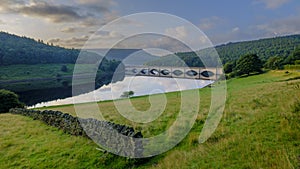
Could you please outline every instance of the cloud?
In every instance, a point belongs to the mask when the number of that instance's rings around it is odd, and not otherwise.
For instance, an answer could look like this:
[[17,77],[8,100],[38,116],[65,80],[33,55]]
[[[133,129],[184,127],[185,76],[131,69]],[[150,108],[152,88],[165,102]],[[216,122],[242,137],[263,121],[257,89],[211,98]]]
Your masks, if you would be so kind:
[[240,28],[238,27],[236,27],[232,29],[232,32],[236,32],[240,30]]
[[300,32],[300,20],[299,18],[300,16],[290,16],[290,17],[278,19],[274,20],[269,23],[257,25],[256,28],[257,30],[261,31],[267,35],[272,36],[293,34],[299,34]]
[[62,28],[61,31],[61,32],[68,33],[73,33],[77,31],[77,28],[73,27],[64,27],[66,28]]
[[84,6],[95,12],[110,12],[110,8],[113,6],[117,6],[117,3],[115,1],[111,0],[79,0],[76,2],[82,6]]
[[187,31],[185,27],[186,26],[180,26],[173,28],[169,28],[165,30],[165,34],[171,37],[179,39],[183,39],[187,37]]
[[87,48],[106,48],[107,41],[114,39],[119,39],[123,37],[123,35],[113,31],[109,32],[105,31],[101,31],[95,33],[92,38],[88,35],[80,36],[78,37],[76,36],[64,39],[60,38],[57,38],[49,39],[48,42],[53,44],[71,48],[82,48],[88,41],[88,45]]
[[0,0],[1,5],[0,8],[0,12],[4,13],[8,13],[21,14],[30,17],[36,17],[48,20],[54,23],[65,23],[69,22],[78,23],[82,23],[87,26],[95,26],[97,23],[99,26],[99,20],[105,20],[100,23],[102,24],[105,22],[111,21],[111,19],[116,17],[116,12],[110,9],[113,4],[117,4],[110,0],[108,1],[92,1],[94,0],[83,1],[79,0],[77,3],[70,5],[59,4],[57,3],[55,4],[50,2],[33,0],[29,1],[15,0],[8,1],[4,0]]
[[57,45],[67,47],[77,48],[81,48],[89,38],[89,36],[88,36],[84,35],[86,36],[77,37],[73,37],[66,39],[56,38],[48,40],[49,43],[54,43],[52,44]]
[[46,2],[34,2],[32,4],[17,8],[16,10],[24,15],[36,17],[46,18],[53,22],[57,23],[64,22],[72,22],[83,19],[88,17],[88,15],[86,14],[80,14],[78,8],[72,6],[60,5],[55,5],[49,4]]
[[254,3],[255,4],[263,4],[265,5],[267,9],[274,9],[278,8],[283,5],[289,2],[291,0],[255,0]]
[[219,17],[215,16],[211,16],[213,17],[204,18],[200,20],[199,28],[202,30],[210,30],[214,28],[218,25],[224,22],[224,20]]
[[278,36],[282,36],[296,34],[300,34],[300,19],[299,21],[300,16],[291,16],[283,18],[278,18],[275,20],[271,21],[267,23],[252,25],[249,26],[245,28],[238,27],[234,27],[228,30],[221,33],[215,34],[215,33],[210,35],[209,37],[214,44],[218,44],[237,41],[246,40],[253,40],[262,38],[266,38]]
[[0,12],[3,13],[8,13],[17,12],[16,9],[17,8],[22,6],[26,4],[25,3],[23,0],[0,0]]
[[60,42],[60,38],[56,38],[48,40],[49,44],[50,43],[58,44],[56,43]]

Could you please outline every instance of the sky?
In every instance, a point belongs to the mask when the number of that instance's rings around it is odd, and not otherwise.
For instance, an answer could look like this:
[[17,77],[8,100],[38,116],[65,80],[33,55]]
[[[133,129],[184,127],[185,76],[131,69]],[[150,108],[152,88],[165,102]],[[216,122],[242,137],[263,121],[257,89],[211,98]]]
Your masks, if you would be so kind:
[[[202,31],[212,43],[214,45],[231,42],[249,40],[294,34],[300,34],[300,0],[229,0],[225,1],[209,0],[204,1],[200,0],[179,1],[169,0],[74,0],[0,0],[0,31],[2,31],[29,37],[69,48],[81,48],[86,41],[98,30],[112,21],[120,17],[136,13],[145,12],[156,12],[172,14],[190,22]],[[123,37],[120,33],[109,29],[104,32],[98,34],[98,38],[102,38],[101,48],[107,48],[109,45],[104,42]],[[175,34],[184,36],[190,33],[183,27],[168,28],[165,32],[172,32]],[[121,46],[124,48],[138,48],[141,43],[137,43],[136,46]],[[134,24],[128,19],[121,24]]]

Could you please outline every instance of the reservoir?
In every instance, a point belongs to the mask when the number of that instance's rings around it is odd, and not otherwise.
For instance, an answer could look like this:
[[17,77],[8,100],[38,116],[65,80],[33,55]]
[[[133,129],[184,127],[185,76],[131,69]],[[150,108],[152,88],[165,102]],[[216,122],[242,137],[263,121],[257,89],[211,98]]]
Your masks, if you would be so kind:
[[120,99],[123,92],[129,91],[133,91],[135,96],[141,96],[155,94],[186,90],[195,89],[199,89],[204,87],[213,83],[215,81],[205,80],[184,79],[176,78],[149,77],[139,76],[126,76],[123,81],[121,81],[102,86],[102,87],[94,91],[76,96],[44,102],[38,103],[28,108],[35,108],[47,106],[55,106],[68,104],[79,103],[92,102],[110,100]]

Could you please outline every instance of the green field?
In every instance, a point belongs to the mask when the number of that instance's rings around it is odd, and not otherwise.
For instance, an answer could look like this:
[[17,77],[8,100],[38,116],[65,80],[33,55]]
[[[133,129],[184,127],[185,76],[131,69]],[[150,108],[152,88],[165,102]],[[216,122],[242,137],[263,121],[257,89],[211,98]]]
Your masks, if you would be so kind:
[[[63,133],[38,121],[25,117],[8,114],[0,114],[0,168],[33,168],[48,167],[71,168],[186,168],[278,168],[300,168],[300,72],[273,71],[265,74],[227,80],[228,91],[226,105],[223,117],[216,131],[208,141],[202,144],[198,144],[198,138],[210,106],[210,88],[205,88],[188,92],[200,92],[201,98],[201,107],[195,123],[191,131],[183,141],[171,150],[161,155],[144,160],[132,160],[119,157],[96,150],[97,146],[86,138],[71,136]],[[109,101],[99,103],[99,107],[106,119],[117,123],[129,125],[140,131],[147,137],[160,133],[172,125],[179,111],[180,99],[180,93],[174,92],[166,95],[168,103],[164,112],[161,116],[150,124],[142,124],[131,122],[120,115],[114,107],[114,103]],[[148,97],[139,97],[130,99],[137,110],[147,110],[150,106]],[[73,105],[65,105],[67,106],[47,107],[42,109],[57,110],[76,115]],[[88,106],[87,103],[80,106]]]
[[[18,92],[26,91],[43,89],[56,88],[70,86],[72,82],[72,77],[75,65],[75,64],[37,64],[33,65],[18,65],[0,66],[0,88],[2,88]],[[77,64],[76,69],[77,75],[83,75],[90,74],[94,69],[92,64]],[[66,66],[68,70],[64,71],[61,70],[62,66]],[[82,83],[85,84],[84,80]]]

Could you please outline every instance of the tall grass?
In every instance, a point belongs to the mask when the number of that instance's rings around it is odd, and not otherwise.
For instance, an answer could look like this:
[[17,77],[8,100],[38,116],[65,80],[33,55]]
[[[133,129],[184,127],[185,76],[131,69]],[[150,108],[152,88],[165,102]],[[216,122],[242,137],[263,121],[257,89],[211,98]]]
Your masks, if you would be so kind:
[[[0,141],[1,147],[0,166],[13,166],[26,167],[41,163],[46,167],[60,166],[71,168],[75,166],[79,167],[122,168],[192,168],[276,168],[280,169],[300,167],[300,129],[299,102],[300,90],[294,87],[300,84],[300,79],[296,78],[300,73],[296,72],[273,71],[268,73],[244,78],[231,79],[227,82],[228,92],[226,105],[222,120],[214,134],[204,144],[198,144],[197,140],[200,133],[210,105],[210,88],[200,89],[201,105],[198,116],[192,129],[185,139],[170,151],[144,161],[134,162],[97,151],[94,144],[82,138],[69,136],[37,122],[21,117],[6,115],[0,116]],[[158,134],[170,127],[177,116],[180,103],[176,92],[165,95],[169,100],[166,109],[161,116],[150,124],[141,124],[132,122],[122,117],[114,107],[114,102],[100,102],[99,107],[106,118],[114,122],[129,125],[141,130],[146,137]],[[140,110],[146,110],[149,106],[147,97],[131,98],[132,103]],[[60,110],[75,115],[74,106],[68,106],[48,107],[43,109]],[[10,124],[21,124],[14,127]]]

